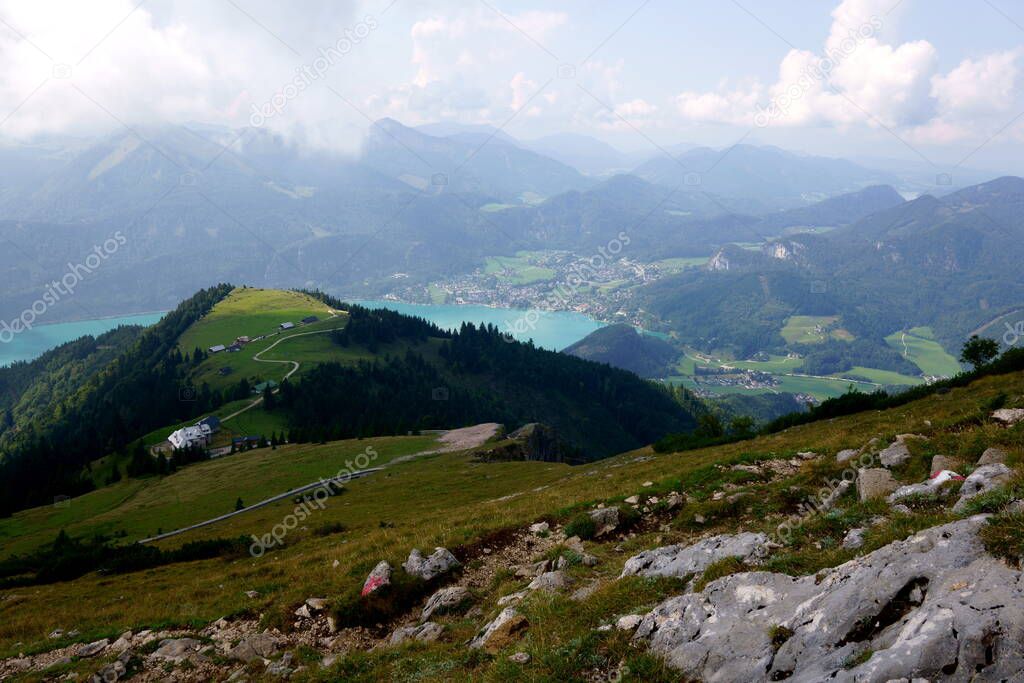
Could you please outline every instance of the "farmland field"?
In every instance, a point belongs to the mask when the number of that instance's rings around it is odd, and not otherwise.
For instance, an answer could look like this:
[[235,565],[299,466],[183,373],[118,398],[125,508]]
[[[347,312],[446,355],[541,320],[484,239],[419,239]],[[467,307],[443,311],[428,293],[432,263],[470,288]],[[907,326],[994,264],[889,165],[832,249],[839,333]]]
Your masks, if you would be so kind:
[[886,337],[886,342],[920,368],[924,375],[935,376],[952,376],[962,371],[959,362],[951,355],[935,340],[933,331],[928,327],[918,327],[905,331],[897,332]]

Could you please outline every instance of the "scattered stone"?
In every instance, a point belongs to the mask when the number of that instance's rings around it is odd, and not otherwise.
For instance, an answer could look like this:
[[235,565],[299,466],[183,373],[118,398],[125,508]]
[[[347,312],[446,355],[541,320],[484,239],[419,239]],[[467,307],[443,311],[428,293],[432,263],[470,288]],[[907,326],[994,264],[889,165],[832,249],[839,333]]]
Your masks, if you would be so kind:
[[626,561],[621,577],[633,575],[647,577],[676,577],[680,578],[697,575],[714,562],[730,557],[738,557],[744,562],[753,564],[768,555],[768,537],[762,533],[743,532],[735,535],[718,535],[707,538],[691,545],[672,545],[642,552]]
[[1013,472],[1005,464],[997,463],[978,467],[965,480],[960,490],[960,498],[954,506],[954,512],[962,509],[970,499],[978,495],[992,490],[1004,485],[1010,481]]
[[553,571],[542,574],[537,577],[528,585],[527,590],[531,591],[540,590],[548,592],[556,592],[568,588],[572,583],[568,576],[562,571]]
[[523,590],[502,597],[498,599],[497,604],[500,608],[520,601],[528,595],[530,591]]
[[327,599],[312,597],[306,599],[305,603],[312,611],[317,612],[324,611],[328,605]]
[[694,522],[698,524],[704,524],[706,520],[704,516],[703,515],[698,513],[699,514],[695,514],[694,518]]
[[856,528],[850,530],[845,536],[842,543],[842,547],[846,549],[856,549],[862,547],[865,541],[864,536],[866,530],[863,528]]
[[253,590],[248,590],[250,591],[245,591],[245,595],[251,599],[255,599],[256,598],[260,595],[257,591]]
[[165,639],[160,642],[158,648],[153,652],[152,657],[173,662],[180,662],[190,657],[199,651],[202,644],[200,641],[193,638],[179,638],[177,639]]
[[391,584],[392,569],[391,565],[386,561],[380,561],[374,568],[366,578],[360,595],[365,596]]
[[109,644],[109,639],[101,639],[103,640],[94,641],[79,648],[76,654],[79,658],[87,658],[95,656],[107,648]]
[[616,629],[623,631],[633,631],[639,626],[643,619],[643,615],[631,614],[619,618],[616,623]]
[[445,548],[437,547],[429,557],[424,558],[418,549],[413,549],[407,560],[402,566],[408,574],[419,577],[425,581],[430,581],[439,576],[449,572],[461,565],[452,553]]
[[544,534],[548,532],[550,528],[549,524],[546,522],[541,522],[530,525],[529,530],[532,534],[536,535],[540,535]]
[[428,600],[421,614],[421,621],[425,622],[431,618],[435,613],[443,613],[455,611],[464,605],[471,598],[467,588],[460,586],[451,586],[453,587],[443,588],[434,593]]
[[995,420],[1009,426],[1015,424],[1024,420],[1024,409],[1004,409],[1006,408],[994,411],[991,416]]
[[853,485],[853,480],[843,479],[821,501],[820,510],[825,511],[832,509],[836,503]]
[[531,654],[524,652],[516,652],[508,657],[508,660],[514,663],[522,665],[528,664],[531,660]]
[[[1020,571],[987,554],[976,532],[986,523],[986,516],[977,516],[917,533],[833,569],[798,578],[770,572],[742,572],[713,581],[701,592],[670,598],[646,615],[633,638],[648,642],[652,653],[661,657],[686,680],[731,681],[881,681],[910,677],[935,681],[1012,680],[1024,667],[1024,585]],[[785,627],[787,637],[781,644],[771,638],[777,626]],[[873,653],[870,658],[851,665],[867,650]]]
[[892,511],[897,513],[904,514],[908,515],[912,513],[911,509],[907,506],[903,504],[897,504],[892,506]]
[[294,611],[295,616],[306,619],[312,618],[312,613],[308,605],[304,604],[302,605]]
[[992,447],[985,450],[977,462],[978,466],[997,464],[1005,464],[1008,456],[1006,452],[998,448]]
[[807,451],[803,452],[798,452],[797,457],[804,460],[810,460],[818,457],[820,455],[812,451]]
[[533,578],[547,571],[550,566],[550,561],[546,560],[542,560],[532,564],[522,566],[516,569],[515,576],[518,578]]
[[278,640],[268,633],[251,634],[244,638],[234,647],[228,650],[226,654],[229,658],[247,663],[271,658],[278,650]]
[[942,470],[932,475],[928,480],[923,482],[909,485],[901,486],[888,496],[887,500],[891,503],[915,495],[923,495],[943,491],[949,496],[953,491],[947,489],[945,490],[941,489],[941,485],[949,481],[964,480],[962,476],[950,470]]
[[433,642],[438,640],[442,634],[444,629],[442,625],[428,621],[420,625],[401,627],[395,630],[392,634],[390,640],[391,645],[395,645],[412,640],[424,642]]
[[63,629],[56,629],[47,636],[51,639],[55,639],[63,637],[64,633]]
[[110,650],[119,654],[127,650],[131,647],[133,635],[131,631],[126,631],[110,646]]
[[944,470],[948,470],[955,471],[958,467],[958,463],[953,459],[944,455],[935,455],[932,459],[930,473],[940,472]]
[[625,503],[631,505],[639,505],[639,495],[632,495],[624,500]]
[[484,626],[470,642],[469,647],[475,649],[482,649],[493,654],[502,649],[518,639],[519,635],[529,626],[528,620],[514,608],[509,607],[502,610],[496,618]]
[[617,507],[607,507],[590,511],[589,515],[598,527],[594,535],[599,537],[615,530],[619,523],[619,511]]
[[594,555],[583,553],[581,556],[581,562],[584,566],[591,567],[596,566],[599,562],[598,558]]
[[651,481],[647,481],[642,484],[643,487],[650,487],[654,486],[654,482]]
[[898,438],[895,442],[878,454],[879,460],[882,465],[886,467],[893,467],[901,465],[911,458],[911,454],[909,449],[903,441]]
[[125,651],[113,662],[105,666],[100,669],[90,677],[90,683],[115,683],[124,678],[127,672],[127,665],[133,655],[132,651]]
[[665,499],[666,506],[668,510],[672,510],[680,506],[684,501],[683,497],[679,493],[675,492],[671,492]]
[[282,678],[288,678],[294,671],[291,665],[293,660],[293,654],[287,651],[280,660],[268,664],[266,668],[266,673],[272,676]]
[[876,498],[883,498],[898,488],[898,484],[889,470],[882,468],[865,468],[858,471],[857,487],[860,500],[864,501]]
[[855,449],[845,449],[840,451],[836,455],[836,459],[837,463],[844,463],[851,460],[859,455],[859,451]]

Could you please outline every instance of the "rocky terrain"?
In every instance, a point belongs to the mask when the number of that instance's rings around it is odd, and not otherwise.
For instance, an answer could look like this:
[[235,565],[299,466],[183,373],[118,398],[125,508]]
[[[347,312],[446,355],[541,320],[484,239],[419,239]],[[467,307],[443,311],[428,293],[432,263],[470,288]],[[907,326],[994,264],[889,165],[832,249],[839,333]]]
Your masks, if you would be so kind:
[[[1,678],[72,680],[85,662],[95,681],[292,680],[374,680],[371,670],[357,668],[358,657],[389,657],[388,652],[429,652],[435,645],[458,649],[468,657],[501,659],[503,676],[529,678],[543,646],[543,610],[576,609],[587,615],[591,637],[615,641],[622,657],[599,659],[581,680],[813,681],[1024,681],[1024,585],[1019,564],[1024,540],[1024,486],[1018,469],[1024,445],[1024,409],[999,409],[957,430],[870,436],[862,445],[829,452],[810,450],[772,457],[741,457],[704,466],[692,486],[644,480],[634,495],[596,501],[572,514],[553,515],[451,548],[410,548],[400,567],[381,558],[362,583],[343,595],[315,595],[288,607],[288,621],[270,626],[262,613],[230,615],[198,628],[144,629],[9,658],[0,663]],[[755,502],[781,495],[800,500],[792,514],[752,515]],[[589,476],[648,461],[650,455],[604,464]],[[965,443],[950,454],[936,452],[941,444]],[[649,596],[637,602],[626,598],[639,592]],[[53,641],[75,635],[54,631]],[[966,461],[963,453],[982,452]]]

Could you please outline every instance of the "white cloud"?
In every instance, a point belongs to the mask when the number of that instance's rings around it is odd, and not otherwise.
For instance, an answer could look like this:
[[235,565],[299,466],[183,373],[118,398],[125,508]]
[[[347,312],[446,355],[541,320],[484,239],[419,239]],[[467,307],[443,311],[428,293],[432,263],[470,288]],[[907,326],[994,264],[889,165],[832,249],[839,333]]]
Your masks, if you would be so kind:
[[987,55],[975,60],[967,59],[947,75],[937,73],[938,50],[927,40],[915,40],[893,45],[882,40],[892,0],[844,0],[832,11],[832,24],[820,54],[793,48],[781,60],[776,81],[769,85],[722,86],[711,92],[684,91],[675,97],[677,111],[684,121],[717,122],[739,125],[804,126],[828,125],[845,128],[854,125],[900,129],[919,140],[940,142],[961,139],[969,130],[963,123],[971,117],[1007,110],[1014,103],[1019,50]]

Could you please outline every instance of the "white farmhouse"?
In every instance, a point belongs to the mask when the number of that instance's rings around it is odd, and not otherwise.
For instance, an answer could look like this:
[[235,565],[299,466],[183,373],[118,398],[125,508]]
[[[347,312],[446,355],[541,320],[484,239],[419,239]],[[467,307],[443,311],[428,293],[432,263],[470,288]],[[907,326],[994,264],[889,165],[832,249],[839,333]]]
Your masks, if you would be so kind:
[[208,446],[213,432],[209,424],[204,423],[200,423],[195,425],[184,427],[173,432],[167,439],[175,449],[182,449],[197,446]]

